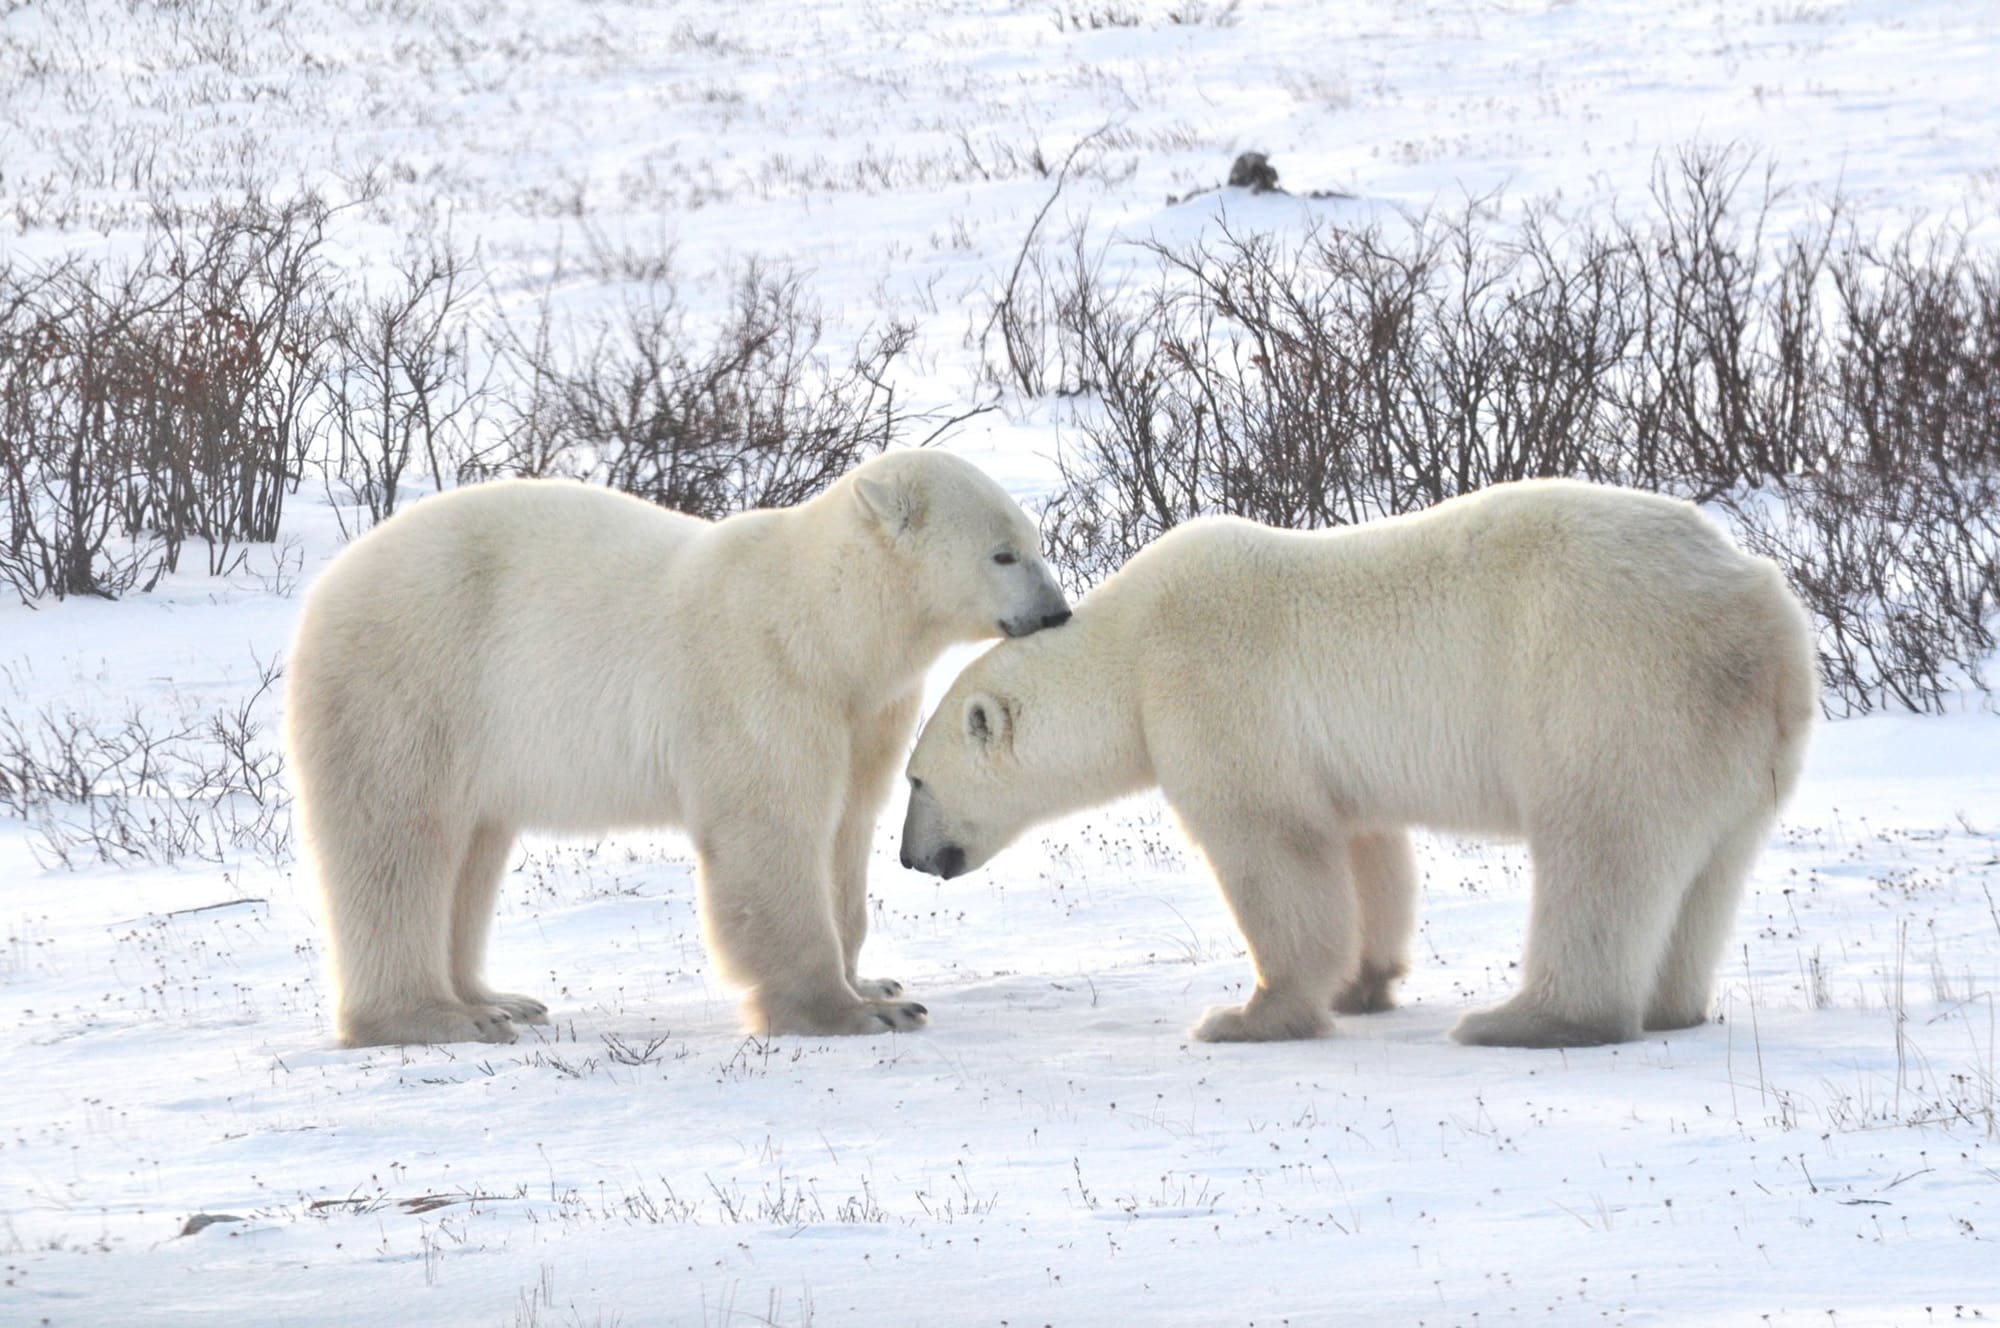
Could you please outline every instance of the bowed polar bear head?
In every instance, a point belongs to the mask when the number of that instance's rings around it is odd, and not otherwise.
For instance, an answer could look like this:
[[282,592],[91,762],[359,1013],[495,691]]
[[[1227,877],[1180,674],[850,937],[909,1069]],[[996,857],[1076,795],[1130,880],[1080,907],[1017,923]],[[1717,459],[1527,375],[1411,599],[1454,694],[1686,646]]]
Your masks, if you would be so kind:
[[1097,788],[1097,781],[1076,767],[1098,764],[1112,755],[1063,737],[1064,732],[1088,732],[1071,728],[1063,697],[1049,697],[1049,705],[1029,704],[1033,689],[1020,678],[1022,655],[990,650],[962,673],[924,729],[907,767],[910,792],[901,851],[901,864],[947,879],[975,870],[1048,814],[1048,789]]
[[905,590],[957,641],[1000,636],[1019,637],[1066,621],[1071,614],[1062,591],[1040,553],[1039,533],[1024,511],[990,477],[970,463],[946,453],[911,451],[886,454],[868,462],[847,477],[856,497],[909,570]]

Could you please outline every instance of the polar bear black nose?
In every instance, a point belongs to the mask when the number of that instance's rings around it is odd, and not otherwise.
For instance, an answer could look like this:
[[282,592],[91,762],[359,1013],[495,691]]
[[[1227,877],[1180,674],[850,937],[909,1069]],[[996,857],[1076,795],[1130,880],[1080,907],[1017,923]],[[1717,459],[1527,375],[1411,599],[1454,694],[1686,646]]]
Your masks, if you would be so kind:
[[915,866],[907,846],[900,851],[900,863],[903,868],[910,869]]
[[1068,621],[1072,616],[1072,610],[1065,608],[1059,611],[1048,614],[1042,619],[1041,627],[1045,629],[1060,626]]

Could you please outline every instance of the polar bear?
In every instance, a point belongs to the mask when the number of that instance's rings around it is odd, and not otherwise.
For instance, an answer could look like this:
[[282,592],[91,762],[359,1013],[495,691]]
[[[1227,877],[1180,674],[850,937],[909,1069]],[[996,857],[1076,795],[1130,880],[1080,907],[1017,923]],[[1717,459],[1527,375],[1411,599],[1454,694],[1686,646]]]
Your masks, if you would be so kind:
[[976,868],[1036,821],[1157,785],[1212,868],[1252,954],[1257,987],[1245,1005],[1209,1009],[1193,1036],[1214,1041],[1301,1038],[1329,1031],[1329,1013],[1387,1009],[1391,983],[1406,972],[1416,890],[1407,826],[1526,837],[1535,869],[1522,984],[1517,996],[1457,1023],[1459,1042],[1517,1046],[1589,1046],[1702,1023],[1743,880],[1797,777],[1817,705],[1812,629],[1774,564],[1743,554],[1690,504],[1629,490],[1546,479],[1499,485],[1414,514],[1327,533],[1293,533],[1230,518],[1195,520],[1164,535],[1082,600],[1064,631],[992,648],[957,677],[911,755],[903,862],[946,878]]
[[348,1045],[514,1039],[516,1022],[546,1022],[541,1000],[489,990],[481,973],[495,895],[519,831],[600,833],[616,827],[683,826],[695,842],[705,940],[724,978],[747,989],[746,1020],[756,1032],[867,1033],[920,1026],[927,1014],[892,981],[863,981],[854,966],[866,930],[865,869],[873,828],[913,732],[925,670],[950,643],[1028,633],[1066,620],[1069,607],[1040,553],[1037,528],[998,485],[970,463],[941,452],[903,451],[872,458],[802,506],[700,521],[615,492],[564,480],[501,480],[430,497],[387,520],[343,551],[308,593],[288,663],[286,735],[304,834],[322,889],[337,987],[337,1035]]

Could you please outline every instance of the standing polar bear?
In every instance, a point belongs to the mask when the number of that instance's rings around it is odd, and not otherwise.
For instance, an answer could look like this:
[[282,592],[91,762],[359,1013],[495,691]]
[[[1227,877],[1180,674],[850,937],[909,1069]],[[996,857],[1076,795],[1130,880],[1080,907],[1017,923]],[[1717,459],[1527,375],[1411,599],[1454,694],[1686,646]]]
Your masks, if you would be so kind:
[[903,862],[947,878],[979,866],[1033,822],[1157,784],[1214,871],[1256,965],[1256,990],[1244,1006],[1210,1008],[1193,1035],[1215,1041],[1310,1037],[1330,1029],[1329,1013],[1387,1009],[1390,984],[1405,973],[1417,890],[1406,826],[1526,836],[1535,872],[1521,991],[1501,1006],[1464,1016],[1453,1033],[1463,1043],[1528,1046],[1594,1045],[1702,1023],[1741,886],[1781,803],[1796,783],[1817,702],[1809,621],[1771,563],[1742,554],[1689,503],[1561,480],[1498,485],[1420,513],[1329,533],[1289,533],[1230,518],[1194,521],[1163,536],[1083,600],[1063,632],[990,649],[959,677],[924,730],[907,768],[911,786]]
[[308,594],[288,666],[287,733],[305,838],[322,887],[338,993],[337,1032],[346,1045],[514,1039],[516,1022],[546,1022],[542,1001],[488,989],[481,972],[495,895],[520,830],[597,833],[619,826],[685,826],[697,849],[704,936],[724,978],[747,989],[746,1018],[758,1032],[867,1033],[919,1026],[927,1013],[891,981],[863,981],[854,968],[866,929],[865,869],[872,831],[914,727],[924,672],[948,644],[1003,634],[1021,636],[1069,617],[1028,516],[982,471],[948,454],[907,450],[869,460],[807,504],[707,522],[600,488],[559,480],[501,480],[429,498],[383,523],[343,552]]

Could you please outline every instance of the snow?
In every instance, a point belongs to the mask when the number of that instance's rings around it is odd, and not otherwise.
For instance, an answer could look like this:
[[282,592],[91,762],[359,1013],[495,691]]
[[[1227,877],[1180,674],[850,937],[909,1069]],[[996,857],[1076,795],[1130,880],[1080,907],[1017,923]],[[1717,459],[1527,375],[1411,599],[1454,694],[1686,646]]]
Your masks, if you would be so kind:
[[[877,840],[867,973],[900,977],[933,1012],[920,1035],[747,1041],[698,941],[688,845],[672,834],[526,843],[503,892],[489,967],[498,985],[549,997],[559,1022],[511,1047],[335,1048],[311,884],[283,854],[234,849],[217,862],[53,868],[41,829],[0,818],[0,1323],[572,1324],[1930,1324],[2000,1317],[2000,717],[1975,697],[1957,715],[1828,723],[1743,907],[1711,1025],[1626,1046],[1568,1053],[1463,1049],[1445,1036],[1457,1014],[1509,991],[1526,911],[1526,856],[1516,847],[1425,839],[1423,927],[1402,1007],[1310,1043],[1216,1048],[1184,1036],[1205,1003],[1243,999],[1249,965],[1215,890],[1156,800],[1142,799],[1046,827],[973,876],[944,885],[897,868],[893,806]],[[1496,189],[1580,212],[1639,203],[1656,153],[1699,137],[1767,151],[1798,199],[1839,186],[1880,221],[1959,210],[1991,242],[2000,9],[1955,1],[1229,4],[1092,0],[712,6],[299,0],[269,7],[66,4],[0,7],[0,261],[129,248],[145,209],[138,157],[177,198],[305,183],[358,202],[333,227],[341,261],[366,271],[435,227],[482,248],[504,305],[559,282],[580,309],[619,291],[574,263],[587,231],[678,257],[696,309],[725,298],[728,265],[752,254],[796,263],[841,326],[915,318],[912,398],[948,410],[980,398],[966,338],[1054,182],[1025,162],[1113,125],[1050,217],[1052,243],[1076,220],[1128,237],[1187,235],[1223,210],[1270,229]],[[334,513],[309,488],[287,513],[285,544],[226,579],[184,575],[122,603],[0,604],[0,708],[170,725],[238,705],[288,638],[299,584],[338,550]],[[1026,496],[1046,489],[1059,411],[1014,401],[949,440]],[[1269,151],[1289,188],[1351,191],[1352,203],[1204,195],[1243,148]],[[254,712],[271,742],[278,698]]]

